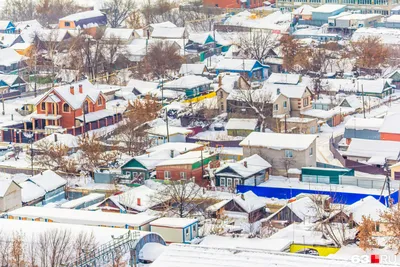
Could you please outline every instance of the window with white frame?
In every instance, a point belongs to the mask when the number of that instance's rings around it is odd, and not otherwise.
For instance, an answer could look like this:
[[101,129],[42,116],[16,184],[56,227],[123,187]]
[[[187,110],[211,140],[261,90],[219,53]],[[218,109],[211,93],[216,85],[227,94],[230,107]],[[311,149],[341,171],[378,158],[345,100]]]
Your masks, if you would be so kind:
[[283,104],[284,109],[287,109],[287,101],[284,101]]
[[227,178],[227,187],[232,187],[232,178]]
[[220,186],[222,187],[226,186],[225,179],[226,178],[220,178]]
[[292,158],[293,156],[293,151],[291,150],[285,150],[285,158]]
[[180,172],[180,179],[182,180],[186,180],[187,179],[186,172]]
[[171,179],[171,172],[169,171],[164,171],[164,179]]
[[309,99],[308,98],[309,97],[303,99],[303,106],[305,107],[309,105]]

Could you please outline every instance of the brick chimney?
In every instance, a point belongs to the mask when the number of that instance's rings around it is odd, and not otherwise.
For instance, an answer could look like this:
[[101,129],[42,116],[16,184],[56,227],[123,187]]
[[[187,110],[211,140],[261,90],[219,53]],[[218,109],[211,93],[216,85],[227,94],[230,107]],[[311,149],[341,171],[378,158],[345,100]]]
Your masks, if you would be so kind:
[[243,163],[244,167],[248,168],[246,167],[249,167],[247,165],[247,161],[244,161]]
[[82,84],[79,84],[79,93],[82,94],[83,94],[83,88]]
[[141,198],[137,198],[137,206],[141,206]]
[[70,92],[73,96],[74,94],[74,86],[71,85],[70,88]]
[[218,88],[221,88],[222,86],[222,78],[221,73],[218,77]]

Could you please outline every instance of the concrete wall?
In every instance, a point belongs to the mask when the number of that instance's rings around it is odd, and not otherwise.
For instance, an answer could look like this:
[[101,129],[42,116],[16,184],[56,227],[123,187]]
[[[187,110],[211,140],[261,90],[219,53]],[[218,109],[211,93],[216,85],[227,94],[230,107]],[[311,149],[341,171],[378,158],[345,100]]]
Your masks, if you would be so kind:
[[[280,94],[278,98],[275,100],[273,110],[273,114],[274,116],[279,115],[284,115],[284,114],[288,115],[290,114],[291,106],[291,101],[285,96],[281,94]],[[287,106],[288,107],[284,108],[284,104],[285,100],[287,104]],[[276,104],[278,108],[277,110],[276,108]]]
[[[312,108],[311,97],[311,93],[307,90],[306,90],[301,99],[295,98],[290,99],[291,115],[293,117],[299,117],[301,112]],[[304,99],[308,99],[308,101],[307,105],[304,105]]]
[[[292,150],[293,156],[292,158],[286,158],[284,149],[280,150],[276,150],[267,148],[253,147],[249,147],[247,146],[243,147],[244,157],[248,157],[252,155],[257,154],[269,162],[272,166],[272,175],[280,175],[287,176],[287,169],[294,168],[300,169],[303,167],[316,167],[316,140],[305,150],[301,151],[296,151]],[[309,154],[312,147],[312,155]]]

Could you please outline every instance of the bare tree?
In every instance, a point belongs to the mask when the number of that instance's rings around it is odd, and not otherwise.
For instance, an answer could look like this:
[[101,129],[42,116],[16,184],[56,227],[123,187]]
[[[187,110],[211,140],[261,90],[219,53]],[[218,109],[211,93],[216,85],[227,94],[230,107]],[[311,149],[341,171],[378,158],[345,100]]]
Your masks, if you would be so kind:
[[90,136],[85,135],[85,134],[79,138],[78,145],[81,152],[80,162],[80,168],[85,171],[93,172],[99,168],[107,166],[111,163],[115,161],[119,153],[113,149],[113,147],[106,146],[101,142],[96,134],[93,134]]
[[375,231],[375,222],[369,217],[362,216],[362,221],[358,228],[358,231],[359,247],[364,250],[372,249],[377,247],[378,245],[376,239],[372,236]]
[[292,71],[295,70],[296,56],[300,48],[300,43],[293,36],[289,35],[283,35],[280,40],[283,56],[283,68],[288,71]]
[[391,209],[381,214],[381,221],[383,225],[384,225],[386,230],[386,234],[388,237],[387,243],[391,248],[396,249],[398,255],[400,252],[400,210],[398,206],[396,207]]
[[71,232],[66,230],[52,229],[54,230],[44,232],[38,236],[38,240],[37,255],[40,260],[41,266],[57,267],[61,266],[66,263],[73,259],[72,253],[73,251],[71,235]]
[[34,160],[35,164],[46,169],[57,170],[69,173],[76,173],[76,162],[68,157],[68,153],[70,148],[60,143],[56,143],[44,140],[39,140],[41,141],[36,142],[34,146],[35,146],[34,151],[35,151]]
[[387,62],[389,54],[388,48],[384,45],[379,37],[363,37],[356,41],[352,41],[350,44],[350,51],[353,56],[356,60],[356,64],[358,67],[370,69],[378,68],[378,67]]
[[158,192],[151,197],[151,201],[158,204],[161,203],[163,212],[165,216],[168,216],[184,218],[191,217],[195,215],[200,215],[207,216],[206,208],[216,202],[214,199],[207,197],[205,193],[205,189],[192,182],[181,180],[183,181],[171,181],[163,186],[157,189]]
[[104,3],[103,8],[105,11],[107,15],[107,19],[109,24],[111,28],[117,28],[121,26],[122,24],[136,8],[135,1],[133,0],[109,0]]
[[39,0],[36,5],[37,19],[42,23],[46,25],[58,23],[59,19],[65,16],[78,12],[80,8],[76,4],[74,0]]
[[150,2],[152,1],[148,0],[142,4],[142,6],[141,11],[147,24],[156,23],[167,21],[171,21],[173,23],[178,24],[176,23],[182,19],[180,17],[179,19],[179,14],[173,11],[176,6],[177,8],[177,4],[172,1],[162,0],[157,0],[154,2]]
[[261,63],[267,58],[269,53],[271,49],[275,47],[277,40],[277,35],[270,32],[252,32],[241,35],[239,39],[240,47],[244,55],[248,58],[259,60]]
[[4,19],[15,21],[20,21],[31,20],[35,19],[36,15],[36,7],[34,3],[34,1],[20,0],[6,0],[3,6],[1,17]]
[[126,118],[121,126],[117,130],[117,134],[118,140],[123,142],[126,147],[126,151],[129,155],[134,156],[142,154],[147,149],[150,144],[145,131],[145,123],[154,119],[157,117],[157,113],[160,108],[160,104],[156,100],[156,99],[150,96],[147,96],[143,99],[134,101],[130,106],[129,110],[126,115]]
[[145,67],[141,69],[146,73],[152,74],[155,78],[165,77],[168,73],[172,72],[176,72],[180,67],[182,62],[182,58],[179,53],[179,46],[175,42],[163,41],[158,41],[150,46],[147,54],[144,59],[143,66]]
[[250,89],[237,89],[232,92],[232,97],[233,101],[228,101],[228,108],[232,110],[236,116],[237,113],[241,113],[238,110],[246,109],[245,116],[253,114],[258,118],[261,123],[261,130],[264,131],[269,126],[273,126],[273,110],[272,93],[265,89],[260,89],[256,90]]

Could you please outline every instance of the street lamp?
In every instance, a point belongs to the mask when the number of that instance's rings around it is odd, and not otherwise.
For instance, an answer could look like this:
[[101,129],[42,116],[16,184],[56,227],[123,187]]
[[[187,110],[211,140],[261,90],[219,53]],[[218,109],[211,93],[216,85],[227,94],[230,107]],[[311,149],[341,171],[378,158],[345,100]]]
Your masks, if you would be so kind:
[[34,133],[32,132],[33,133],[27,132],[23,132],[23,135],[28,139],[29,139],[30,144],[30,148],[31,164],[31,174],[32,178],[34,176],[33,163],[33,145]]

